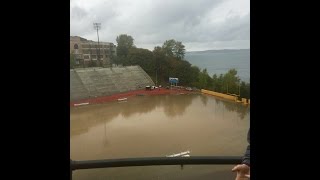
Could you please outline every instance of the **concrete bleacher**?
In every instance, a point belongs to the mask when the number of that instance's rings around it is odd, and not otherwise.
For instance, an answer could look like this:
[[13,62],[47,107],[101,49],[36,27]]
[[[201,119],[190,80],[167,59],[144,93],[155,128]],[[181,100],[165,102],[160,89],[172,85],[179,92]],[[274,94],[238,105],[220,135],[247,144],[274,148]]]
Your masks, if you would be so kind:
[[151,86],[155,84],[145,71],[139,66],[127,66],[125,67],[99,68],[101,67],[92,68],[78,69],[70,70],[70,99],[71,101],[84,99],[92,97],[108,96],[113,94],[135,90],[144,88],[146,86]]
[[70,70],[70,100],[74,100],[88,98],[89,96],[89,94],[86,88],[82,82],[78,75],[74,70]]

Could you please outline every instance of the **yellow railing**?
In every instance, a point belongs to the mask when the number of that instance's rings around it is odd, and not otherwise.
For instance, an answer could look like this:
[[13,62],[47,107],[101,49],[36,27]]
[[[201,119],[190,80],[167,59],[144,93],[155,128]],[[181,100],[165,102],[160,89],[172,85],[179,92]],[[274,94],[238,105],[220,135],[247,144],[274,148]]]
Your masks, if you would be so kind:
[[230,100],[237,102],[240,102],[246,105],[249,104],[250,104],[250,99],[242,98],[241,97],[241,101],[239,101],[237,96],[233,95],[230,95],[217,92],[213,91],[205,90],[206,89],[201,89],[201,91],[202,93],[211,95],[219,97]]

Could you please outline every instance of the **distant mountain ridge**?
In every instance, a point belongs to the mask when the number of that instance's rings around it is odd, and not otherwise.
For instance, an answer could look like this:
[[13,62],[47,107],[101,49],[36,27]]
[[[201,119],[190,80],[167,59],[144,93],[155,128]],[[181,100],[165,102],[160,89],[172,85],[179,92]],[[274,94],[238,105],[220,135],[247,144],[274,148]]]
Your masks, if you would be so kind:
[[250,49],[223,49],[219,50],[210,50],[196,51],[188,51],[185,53],[208,53],[213,52],[211,53],[224,52],[239,51],[250,51]]
[[238,75],[243,81],[248,82],[250,81],[250,49],[225,49],[221,50],[216,50],[194,51],[185,53],[185,59],[191,64],[197,66],[202,69],[207,69],[208,74],[211,76],[214,74],[218,74],[218,75],[227,73],[231,69],[236,69]]

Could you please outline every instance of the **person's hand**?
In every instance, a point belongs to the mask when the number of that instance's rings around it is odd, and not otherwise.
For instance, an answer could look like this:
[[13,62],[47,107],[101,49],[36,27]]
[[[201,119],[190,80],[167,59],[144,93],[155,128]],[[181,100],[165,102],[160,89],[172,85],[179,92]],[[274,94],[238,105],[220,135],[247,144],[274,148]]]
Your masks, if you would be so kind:
[[240,180],[247,179],[249,178],[250,180],[250,167],[248,165],[244,164],[238,164],[240,165],[236,165],[232,170],[234,173],[236,170],[237,174],[237,175],[235,180]]

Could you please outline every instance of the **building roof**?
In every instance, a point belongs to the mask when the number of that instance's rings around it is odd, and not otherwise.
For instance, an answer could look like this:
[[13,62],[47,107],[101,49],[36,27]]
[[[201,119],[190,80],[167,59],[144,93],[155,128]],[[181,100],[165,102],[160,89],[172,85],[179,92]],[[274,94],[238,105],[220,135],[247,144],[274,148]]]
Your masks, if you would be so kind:
[[[73,39],[81,39],[79,40],[85,43],[94,43],[92,44],[97,43],[98,43],[97,41],[89,40],[86,39],[79,36],[70,36],[70,40]],[[100,41],[99,43],[104,44],[107,45],[105,44],[112,45],[110,44],[114,45],[113,44],[112,42],[104,42]]]

